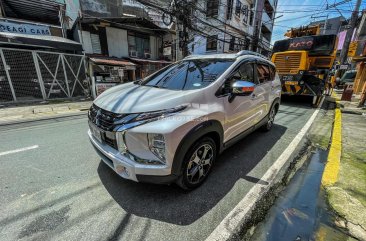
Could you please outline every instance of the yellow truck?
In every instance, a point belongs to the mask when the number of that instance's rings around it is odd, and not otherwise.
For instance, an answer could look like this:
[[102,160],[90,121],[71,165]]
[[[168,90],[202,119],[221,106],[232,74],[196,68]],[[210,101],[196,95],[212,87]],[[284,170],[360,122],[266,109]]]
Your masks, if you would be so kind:
[[275,42],[273,49],[272,61],[276,66],[276,68],[281,79],[283,95],[302,95],[313,96],[313,105],[317,106],[319,103],[323,94],[328,93],[331,86],[328,76],[336,57],[337,45],[338,40],[336,35],[319,35],[319,27],[318,26],[311,28],[302,28],[289,31],[285,36],[291,37],[289,38]]

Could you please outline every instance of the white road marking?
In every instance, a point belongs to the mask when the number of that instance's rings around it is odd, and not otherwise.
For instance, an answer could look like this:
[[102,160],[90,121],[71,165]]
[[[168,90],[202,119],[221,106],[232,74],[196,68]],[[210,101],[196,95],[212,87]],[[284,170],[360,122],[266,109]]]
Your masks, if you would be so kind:
[[2,152],[0,152],[0,156],[9,155],[7,154],[12,154],[16,153],[30,150],[35,149],[39,147],[38,145],[34,145],[32,146],[26,147],[13,150]]
[[240,228],[240,224],[250,216],[253,209],[256,203],[263,193],[268,190],[277,174],[281,169],[287,162],[311,126],[319,112],[323,102],[324,97],[319,105],[310,118],[300,131],[295,137],[289,145],[262,177],[261,180],[270,184],[265,185],[258,183],[253,186],[250,190],[231,212],[227,215],[215,229],[205,241],[216,241],[229,240],[232,234],[234,234]]

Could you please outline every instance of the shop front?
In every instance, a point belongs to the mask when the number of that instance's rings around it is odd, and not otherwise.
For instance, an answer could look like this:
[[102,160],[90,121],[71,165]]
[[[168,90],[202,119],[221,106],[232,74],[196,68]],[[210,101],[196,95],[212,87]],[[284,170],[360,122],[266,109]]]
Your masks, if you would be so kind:
[[136,79],[141,79],[146,77],[164,67],[172,63],[173,62],[162,60],[153,60],[145,59],[133,58],[129,58],[130,61],[136,64]]
[[106,57],[90,57],[89,66],[89,72],[92,77],[93,89],[93,93],[94,97],[96,97],[106,90],[110,88],[119,84],[130,82],[136,80],[136,65],[128,60],[118,58]]

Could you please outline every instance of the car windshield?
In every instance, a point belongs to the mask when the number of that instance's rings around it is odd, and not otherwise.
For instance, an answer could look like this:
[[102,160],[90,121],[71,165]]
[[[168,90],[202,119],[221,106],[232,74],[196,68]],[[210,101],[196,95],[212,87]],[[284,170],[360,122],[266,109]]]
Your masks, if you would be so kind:
[[157,72],[151,76],[146,79],[142,80],[141,85],[150,86],[160,88],[164,88],[174,90],[188,90],[199,89],[205,87],[209,85],[217,79],[224,71],[228,69],[235,60],[231,59],[196,59],[194,60],[185,60],[171,65]]

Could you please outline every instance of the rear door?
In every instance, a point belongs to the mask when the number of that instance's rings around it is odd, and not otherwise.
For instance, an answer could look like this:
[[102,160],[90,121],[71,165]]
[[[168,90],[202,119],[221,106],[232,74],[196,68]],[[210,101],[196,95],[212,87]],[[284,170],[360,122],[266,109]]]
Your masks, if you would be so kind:
[[270,94],[272,90],[272,78],[270,69],[269,65],[264,62],[257,62],[255,70],[259,84],[257,85],[254,93],[253,94],[252,98],[256,100],[257,105],[256,108],[258,113],[253,121],[253,125],[256,124],[262,120],[268,114],[270,107]]

